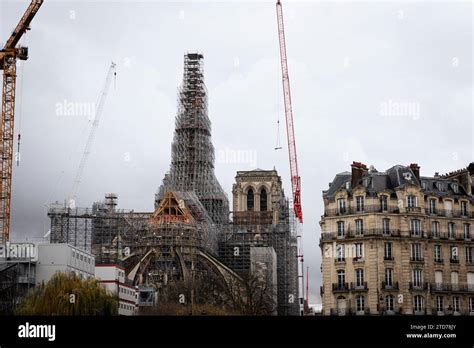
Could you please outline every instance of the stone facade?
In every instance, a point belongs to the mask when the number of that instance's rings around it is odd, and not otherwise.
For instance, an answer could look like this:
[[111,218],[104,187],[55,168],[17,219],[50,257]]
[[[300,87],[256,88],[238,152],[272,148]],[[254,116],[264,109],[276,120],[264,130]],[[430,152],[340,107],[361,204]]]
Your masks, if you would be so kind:
[[284,194],[281,178],[275,170],[265,170],[258,169],[250,171],[238,171],[233,188],[233,205],[231,230],[223,236],[219,250],[220,259],[229,267],[244,277],[248,276],[251,271],[251,250],[255,248],[272,248],[276,254],[276,275],[273,286],[277,288],[277,301],[276,305],[278,315],[298,315],[298,281],[296,235],[290,227],[290,220],[289,203]]
[[402,166],[398,165],[380,173],[372,167],[368,169],[364,164],[353,162],[351,172],[344,172],[336,175],[328,190],[323,192],[325,211],[320,222],[323,284],[321,291],[324,315],[374,314],[474,315],[474,246],[472,226],[474,222],[474,202],[473,189],[474,162],[464,169],[441,176],[437,173],[432,177],[420,177],[419,165]]

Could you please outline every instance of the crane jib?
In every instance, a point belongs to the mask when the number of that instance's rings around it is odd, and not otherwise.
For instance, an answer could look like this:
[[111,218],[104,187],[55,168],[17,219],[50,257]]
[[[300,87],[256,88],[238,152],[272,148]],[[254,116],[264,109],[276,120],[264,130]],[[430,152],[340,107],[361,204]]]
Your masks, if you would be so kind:
[[295,215],[301,224],[303,221],[301,200],[300,177],[298,173],[296,142],[294,131],[294,127],[293,118],[291,98],[290,85],[287,60],[286,46],[284,28],[282,6],[280,0],[278,0],[276,5],[280,51],[282,78],[283,92],[284,96],[285,112],[287,131],[288,148],[293,199],[293,206]]

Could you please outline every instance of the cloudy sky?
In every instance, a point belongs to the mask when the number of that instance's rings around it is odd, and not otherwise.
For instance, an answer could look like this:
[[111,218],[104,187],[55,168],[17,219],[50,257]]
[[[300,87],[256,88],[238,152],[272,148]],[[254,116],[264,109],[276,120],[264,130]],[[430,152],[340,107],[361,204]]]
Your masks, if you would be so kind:
[[[117,62],[117,78],[111,89],[79,190],[78,206],[89,206],[108,192],[118,193],[120,208],[151,211],[155,192],[169,166],[178,88],[182,78],[183,54],[189,51],[199,51],[205,55],[205,74],[209,95],[209,113],[213,126],[213,140],[216,150],[216,174],[229,196],[236,171],[276,167],[282,177],[287,194],[291,193],[285,129],[279,129],[283,150],[275,151],[278,118],[284,124],[275,1],[62,1],[46,0],[21,43],[29,47],[30,59],[18,66],[16,133],[21,132],[21,164],[13,169],[12,238],[41,237],[47,230],[46,207],[51,201],[63,201],[69,194],[91,124],[87,113],[79,108],[93,106],[103,85],[111,61]],[[472,3],[450,1],[392,2],[286,1],[284,9],[299,164],[302,179],[303,227],[305,260],[310,269],[310,302],[319,302],[320,271],[319,222],[323,209],[321,194],[336,173],[349,170],[351,161],[357,160],[384,170],[396,164],[420,163],[422,176],[465,167],[473,158]],[[0,0],[0,41],[5,42],[29,3],[25,1]],[[62,110],[67,103],[79,107],[72,113]]]

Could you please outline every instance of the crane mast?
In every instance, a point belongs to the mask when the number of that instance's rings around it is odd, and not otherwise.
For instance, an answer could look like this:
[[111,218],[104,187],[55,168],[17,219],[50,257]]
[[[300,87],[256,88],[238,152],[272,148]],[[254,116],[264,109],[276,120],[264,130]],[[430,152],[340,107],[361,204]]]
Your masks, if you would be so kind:
[[105,82],[104,86],[100,94],[98,104],[90,131],[80,163],[74,179],[73,186],[71,192],[69,196],[69,205],[75,204],[77,193],[82,176],[83,171],[95,137],[96,132],[103,110],[108,92],[111,84],[112,76],[115,76],[116,72],[115,73],[116,64],[112,62],[108,71]]
[[301,195],[300,178],[298,170],[297,156],[292,107],[289,77],[287,59],[282,6],[280,0],[278,0],[276,6],[278,25],[278,30],[280,50],[282,77],[286,122],[288,146],[290,167],[292,190],[294,210],[296,216],[300,223],[303,223],[301,200]]
[[15,92],[16,88],[16,63],[17,59],[24,60],[28,60],[28,47],[16,47],[16,46],[25,32],[30,29],[30,24],[43,2],[43,0],[32,0],[30,4],[5,45],[0,51],[0,70],[3,70],[2,103],[2,108],[0,128],[0,133],[2,137],[0,151],[0,244],[9,241],[10,227],[11,193],[12,170],[14,139]]

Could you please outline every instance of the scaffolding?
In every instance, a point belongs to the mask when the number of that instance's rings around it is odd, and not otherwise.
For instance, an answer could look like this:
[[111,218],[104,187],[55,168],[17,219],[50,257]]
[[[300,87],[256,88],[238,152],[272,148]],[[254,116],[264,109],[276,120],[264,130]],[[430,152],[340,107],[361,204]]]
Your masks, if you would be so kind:
[[290,228],[288,202],[285,198],[279,203],[279,222],[273,219],[274,212],[266,211],[258,212],[254,211],[236,212],[232,214],[233,220],[231,228],[221,235],[219,246],[219,257],[221,261],[240,275],[244,277],[249,275],[251,270],[251,247],[273,247],[277,257],[277,307],[278,315],[299,315],[299,306],[297,300],[298,296],[297,241],[296,236]]
[[179,90],[178,101],[178,110],[175,121],[175,129],[172,150],[170,171],[164,178],[162,187],[158,191],[155,207],[166,191],[170,190],[182,192],[194,192],[209,214],[214,223],[221,224],[228,222],[229,204],[228,199],[214,173],[214,149],[211,139],[211,123],[208,116],[207,97],[207,90],[204,83],[203,62],[203,55],[198,53],[187,53],[184,58],[184,68],[183,83]]
[[[208,116],[207,95],[203,74],[202,55],[197,53],[187,53],[184,58],[184,79],[178,97],[178,111],[176,116],[170,170],[164,177],[163,182],[155,196],[155,212],[137,212],[117,208],[117,194],[106,194],[105,201],[92,204],[92,208],[69,208],[65,206],[52,206],[48,213],[51,220],[51,242],[68,243],[93,253],[97,263],[119,264],[126,268],[127,276],[136,284],[154,285],[158,289],[165,286],[172,279],[184,280],[204,275],[208,272],[226,273],[225,277],[248,276],[251,269],[250,251],[252,247],[273,247],[277,257],[277,291],[279,315],[298,315],[299,309],[297,301],[298,296],[296,235],[290,225],[288,202],[283,195],[277,195],[275,211],[229,213],[229,202],[214,173],[214,148],[211,141],[211,123]],[[235,257],[235,248],[239,248],[239,257]]]

